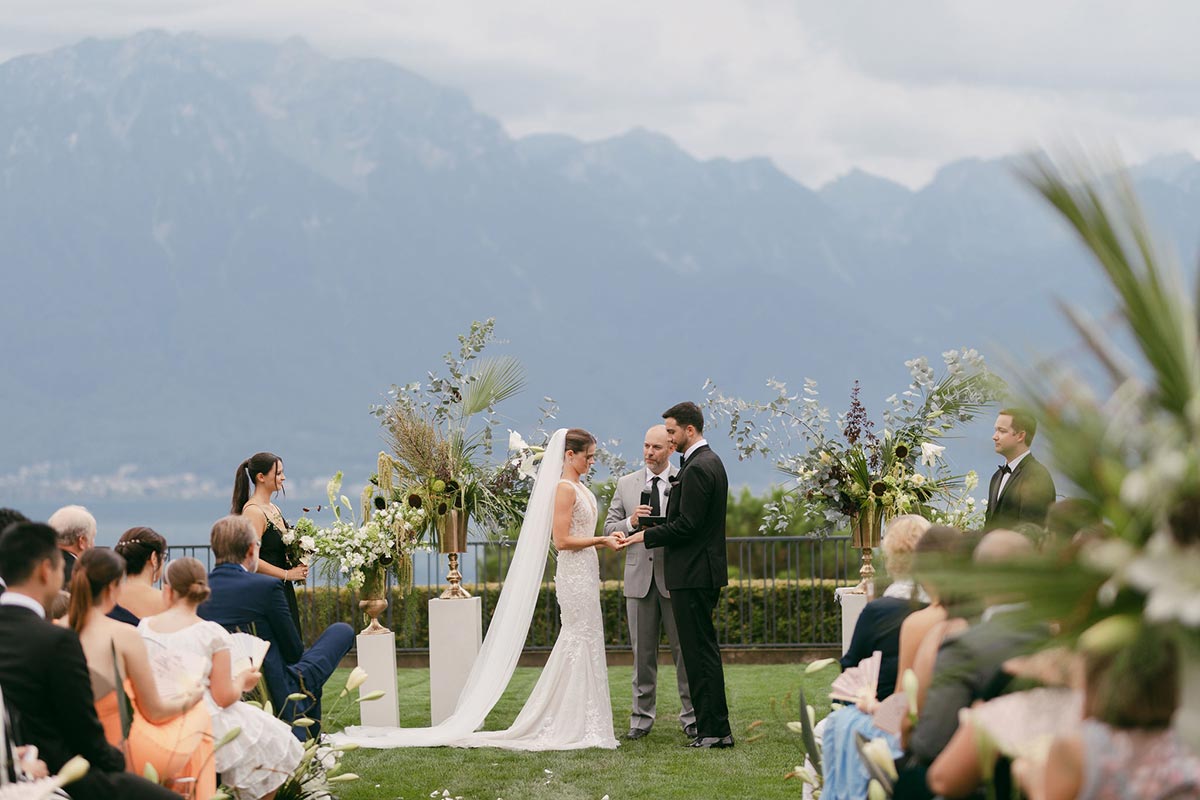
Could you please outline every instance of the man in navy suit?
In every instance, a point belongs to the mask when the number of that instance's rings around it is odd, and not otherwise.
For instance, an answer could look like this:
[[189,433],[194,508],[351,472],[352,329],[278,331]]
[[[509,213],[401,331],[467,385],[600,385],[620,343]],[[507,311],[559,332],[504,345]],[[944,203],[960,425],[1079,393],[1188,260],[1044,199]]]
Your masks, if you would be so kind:
[[[325,630],[309,650],[305,651],[290,612],[282,581],[256,572],[260,542],[256,532],[247,518],[240,516],[227,516],[214,523],[210,542],[217,563],[208,576],[212,595],[198,610],[200,617],[219,623],[228,629],[248,632],[271,643],[261,667],[271,701],[287,722],[306,716],[318,723],[307,729],[293,728],[297,738],[302,740],[320,733],[321,696],[324,685],[354,643],[354,632],[347,623],[335,623]],[[306,695],[304,700],[290,701],[287,696],[298,693]]]

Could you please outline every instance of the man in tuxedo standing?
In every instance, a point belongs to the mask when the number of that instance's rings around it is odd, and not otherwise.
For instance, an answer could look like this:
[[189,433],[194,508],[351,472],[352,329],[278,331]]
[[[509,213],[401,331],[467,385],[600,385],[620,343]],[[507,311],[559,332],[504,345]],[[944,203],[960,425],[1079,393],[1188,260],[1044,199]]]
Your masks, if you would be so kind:
[[[320,734],[322,688],[354,643],[354,630],[344,622],[332,623],[310,648],[305,651],[287,602],[283,581],[257,572],[260,538],[247,517],[232,514],[216,521],[211,532],[211,547],[217,563],[209,574],[210,598],[198,607],[199,617],[222,624],[227,629],[247,632],[271,643],[261,667],[272,704],[289,723],[302,716],[317,721],[307,731],[293,726],[293,732],[302,741]],[[303,700],[289,700],[295,694],[305,695]]]
[[[650,551],[640,542],[625,549],[624,591],[634,661],[632,711],[627,739],[636,740],[647,735],[655,722],[658,657],[661,628],[665,626],[674,664],[681,703],[680,721],[687,735],[696,737],[695,712],[693,708],[664,569],[665,561],[662,550]],[[645,467],[620,477],[606,517],[605,534],[631,534],[639,529],[642,517],[659,517],[668,506],[669,480],[679,472],[669,461],[674,448],[664,425],[655,425],[646,432],[643,449]]]
[[59,509],[50,516],[47,524],[57,532],[59,549],[63,552],[64,564],[64,580],[61,588],[66,589],[69,584],[76,559],[86,550],[93,547],[97,530],[97,524],[94,517],[85,507],[78,505],[69,505]]
[[1003,457],[1006,463],[1000,466],[991,479],[985,518],[985,529],[1008,528],[1022,522],[1030,522],[1040,526],[1044,525],[1048,508],[1055,500],[1056,492],[1053,480],[1048,470],[1029,451],[1037,429],[1037,420],[1024,409],[1006,408],[999,411],[992,436],[995,451]]
[[666,523],[633,534],[626,539],[627,546],[642,541],[648,549],[664,548],[666,553],[665,574],[696,717],[697,737],[687,746],[701,748],[727,748],[735,746],[729,723],[721,656],[712,617],[722,587],[728,584],[725,533],[725,522],[728,494],[728,479],[722,462],[703,439],[703,414],[696,404],[684,401],[663,412],[667,433],[682,458],[678,478],[671,492]]
[[0,573],[9,587],[0,597],[0,683],[17,745],[34,745],[51,773],[57,773],[72,756],[81,755],[91,764],[87,775],[65,788],[70,797],[82,800],[110,800],[117,798],[157,800],[178,800],[177,794],[126,771],[123,752],[108,744],[96,712],[86,660],[75,631],[46,621],[46,611],[62,587],[63,560],[55,530],[44,524],[23,522],[9,525],[0,536]]

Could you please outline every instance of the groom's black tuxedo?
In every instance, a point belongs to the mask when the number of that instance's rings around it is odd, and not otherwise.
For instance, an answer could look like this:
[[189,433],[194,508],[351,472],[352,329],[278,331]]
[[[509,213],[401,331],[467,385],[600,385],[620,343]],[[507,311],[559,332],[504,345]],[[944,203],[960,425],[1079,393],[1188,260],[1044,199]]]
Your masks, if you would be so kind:
[[40,758],[54,774],[74,755],[83,755],[91,764],[90,770],[84,778],[65,788],[72,798],[111,800],[115,798],[179,798],[176,794],[125,771],[125,756],[107,742],[95,709],[86,660],[77,636],[72,630],[50,624],[28,608],[0,604],[0,684],[13,726],[16,743],[37,745]]
[[701,445],[684,463],[669,497],[666,523],[646,530],[643,540],[647,548],[665,547],[665,575],[696,716],[697,742],[730,737],[730,732],[721,657],[712,617],[721,588],[728,584],[725,533],[725,523],[728,493],[728,479],[720,458],[706,445]]
[[985,518],[985,529],[989,530],[1017,524],[1021,522],[1030,522],[1040,526],[1044,525],[1048,507],[1055,502],[1056,489],[1049,471],[1030,453],[1023,457],[1011,474],[1002,492],[997,496],[1002,475],[1000,469],[993,475],[989,488],[989,500]]
[[667,547],[665,574],[668,590],[695,588],[720,588],[728,584],[725,533],[726,512],[728,496],[728,479],[721,459],[706,445],[702,445],[686,461],[668,498],[667,520],[666,524],[648,529],[645,534],[646,547]]

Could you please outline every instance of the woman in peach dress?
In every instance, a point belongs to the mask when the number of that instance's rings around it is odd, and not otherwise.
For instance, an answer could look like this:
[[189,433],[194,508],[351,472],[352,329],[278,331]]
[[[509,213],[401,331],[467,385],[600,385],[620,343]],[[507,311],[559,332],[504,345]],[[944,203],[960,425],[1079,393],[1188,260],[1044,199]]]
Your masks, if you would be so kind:
[[[146,647],[136,628],[106,616],[118,602],[125,575],[125,559],[111,550],[93,547],[78,558],[70,583],[71,600],[68,616],[71,627],[77,632],[87,661],[97,712],[109,742],[125,752],[129,771],[143,775],[149,763],[164,784],[179,789],[195,784],[187,793],[194,798],[210,798],[216,791],[211,722],[207,708],[201,702],[203,689],[199,684],[188,688],[179,698],[164,702],[158,691]],[[120,686],[132,701],[132,719],[127,740],[123,733]]]

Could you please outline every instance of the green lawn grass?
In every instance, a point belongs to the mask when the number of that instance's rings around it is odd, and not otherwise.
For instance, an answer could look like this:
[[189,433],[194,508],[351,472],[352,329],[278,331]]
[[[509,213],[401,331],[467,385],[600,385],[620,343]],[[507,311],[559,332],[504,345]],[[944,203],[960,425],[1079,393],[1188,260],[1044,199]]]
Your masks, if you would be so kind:
[[[822,717],[827,709],[829,683],[837,670],[825,670],[807,677],[801,665],[726,665],[725,670],[731,722],[737,745],[733,750],[697,750],[682,747],[687,741],[678,723],[679,705],[673,667],[663,665],[659,671],[660,698],[657,723],[649,736],[634,742],[623,741],[619,749],[528,753],[497,750],[441,748],[354,751],[345,755],[345,769],[361,776],[359,781],[342,785],[342,800],[439,798],[445,791],[464,800],[512,800],[516,798],[609,799],[642,798],[799,798],[802,788],[797,780],[784,781],[782,776],[803,759],[800,737],[786,729],[786,721],[798,719],[798,689],[802,688]],[[400,725],[415,727],[429,725],[429,675],[426,669],[406,669],[399,671]],[[515,718],[541,670],[534,668],[518,668],[508,689],[485,723],[485,729],[503,729]],[[631,698],[631,667],[610,667],[609,676],[615,732],[621,738],[627,729]],[[349,672],[339,669],[325,689],[326,704],[335,710],[328,722],[337,727],[358,722],[357,704],[334,701]]]

